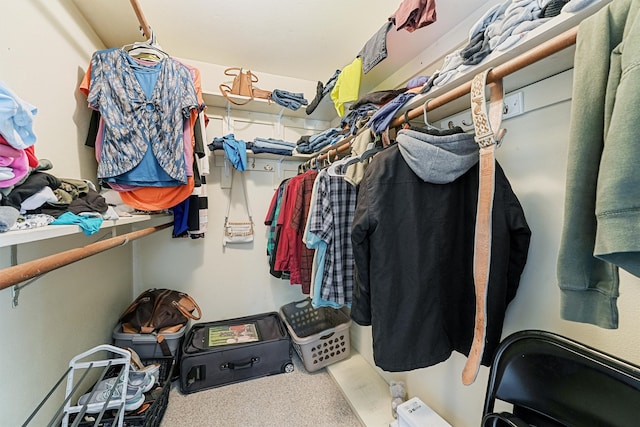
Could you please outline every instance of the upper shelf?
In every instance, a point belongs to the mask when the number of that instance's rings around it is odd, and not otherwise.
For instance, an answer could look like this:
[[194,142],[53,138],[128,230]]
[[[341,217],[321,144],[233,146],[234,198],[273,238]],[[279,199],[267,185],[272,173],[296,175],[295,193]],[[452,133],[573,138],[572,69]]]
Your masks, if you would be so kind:
[[[409,110],[422,106],[428,100],[439,96],[472,80],[477,73],[488,68],[496,67],[521,55],[527,54],[530,50],[579,25],[582,20],[593,14],[612,1],[610,0],[599,0],[575,13],[563,13],[557,16],[533,30],[519,43],[511,49],[501,52],[494,52],[478,64],[452,78],[446,85],[432,88],[429,92],[415,97],[411,100],[399,111],[398,116]],[[509,74],[503,81],[505,93],[513,91],[573,68],[575,44],[530,65],[523,69]],[[469,97],[460,97],[429,113],[431,120],[436,121],[469,108]]]
[[[49,225],[33,229],[8,231],[0,234],[0,247],[2,247],[33,242],[53,238],[74,234],[82,233],[82,229],[76,225]],[[113,228],[118,226],[144,222],[157,218],[165,218],[163,219],[173,218],[169,215],[151,215],[143,214],[141,215],[134,215],[130,217],[122,217],[117,220],[104,220],[101,226],[101,229]]]
[[[228,107],[232,110],[236,110],[292,117],[329,121],[337,118],[337,113],[333,104],[330,99],[329,95],[325,96],[311,115],[306,115],[306,106],[302,106],[296,111],[284,107],[272,101],[260,98],[256,98],[243,105],[238,105],[230,103],[221,93],[217,92],[203,91],[203,98],[207,106],[212,107],[226,108]],[[233,99],[239,102],[244,102],[250,98],[237,95],[232,95]],[[308,99],[309,103],[313,100]]]

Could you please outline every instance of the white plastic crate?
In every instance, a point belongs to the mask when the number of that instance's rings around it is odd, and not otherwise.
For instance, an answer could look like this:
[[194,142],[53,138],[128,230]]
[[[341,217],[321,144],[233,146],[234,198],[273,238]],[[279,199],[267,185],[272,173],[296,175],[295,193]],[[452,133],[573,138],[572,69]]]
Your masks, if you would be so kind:
[[349,328],[352,322],[347,315],[340,310],[327,307],[313,308],[310,298],[301,301],[289,303],[281,307],[280,314],[288,329],[292,339],[293,346],[303,362],[305,369],[310,372],[318,370],[330,364],[349,357],[350,352],[350,345]]

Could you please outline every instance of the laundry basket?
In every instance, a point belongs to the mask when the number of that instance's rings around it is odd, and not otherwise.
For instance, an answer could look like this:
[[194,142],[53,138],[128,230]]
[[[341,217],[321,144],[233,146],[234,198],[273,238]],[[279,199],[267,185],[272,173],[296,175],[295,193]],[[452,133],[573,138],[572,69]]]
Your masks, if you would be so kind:
[[343,311],[327,307],[314,308],[311,303],[311,299],[289,303],[281,307],[280,314],[288,329],[292,339],[293,346],[303,362],[305,369],[310,372],[318,370],[328,365],[348,357],[350,353],[350,347],[349,328],[352,322]]

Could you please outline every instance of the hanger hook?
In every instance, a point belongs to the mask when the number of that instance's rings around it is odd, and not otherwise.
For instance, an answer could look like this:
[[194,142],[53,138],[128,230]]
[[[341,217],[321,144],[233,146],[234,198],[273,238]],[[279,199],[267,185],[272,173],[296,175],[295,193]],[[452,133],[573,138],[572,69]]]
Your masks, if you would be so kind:
[[408,115],[409,111],[410,110],[406,110],[404,113],[404,122],[402,127],[405,129],[409,129],[410,127],[410,120]]
[[436,128],[428,122],[427,114],[428,106],[429,102],[433,100],[433,98],[428,98],[423,105],[423,117],[425,125],[429,128],[434,129]]

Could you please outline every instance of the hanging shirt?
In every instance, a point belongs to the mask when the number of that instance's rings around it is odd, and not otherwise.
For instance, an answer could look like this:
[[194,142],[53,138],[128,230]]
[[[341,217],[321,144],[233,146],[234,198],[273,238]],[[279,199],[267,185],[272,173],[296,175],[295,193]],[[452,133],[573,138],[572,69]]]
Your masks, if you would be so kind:
[[341,118],[344,114],[344,103],[351,102],[358,100],[359,96],[359,91],[362,72],[362,57],[357,57],[353,62],[345,67],[340,73],[337,78],[335,85],[331,91],[330,96],[334,103],[337,113]]
[[295,230],[291,227],[291,219],[294,213],[295,200],[297,196],[298,187],[302,182],[295,177],[290,179],[286,187],[283,198],[282,205],[278,218],[277,223],[280,228],[280,236],[276,250],[276,254],[275,269],[281,271],[290,271],[290,284],[298,284],[301,282],[300,275],[300,266],[296,258],[296,252],[298,243]]
[[105,134],[103,143],[101,160],[98,166],[98,178],[104,178],[117,176],[129,171],[140,163],[149,147],[161,167],[170,177],[183,183],[187,182],[186,167],[184,153],[183,126],[184,120],[190,118],[190,110],[197,107],[196,93],[188,71],[170,58],[165,58],[158,63],[159,72],[151,96],[147,96],[137,78],[129,55],[121,49],[115,48],[95,52],[91,61],[91,81],[88,97],[89,106],[100,111],[105,123]]
[[[316,211],[319,207],[317,195],[319,181],[316,176],[313,187],[312,192],[310,208],[306,223],[303,239],[303,243],[309,248],[315,250],[313,260],[310,293],[312,296],[312,306],[315,308],[326,306],[338,309],[342,306],[334,302],[322,299],[321,293],[322,283],[324,275],[324,269],[327,246],[327,243],[321,239],[315,234],[310,232],[311,219],[319,215]],[[327,174],[326,170],[321,170],[318,174]],[[349,303],[344,305],[350,306]]]
[[314,211],[310,220],[309,231],[327,244],[322,282],[320,295],[322,299],[333,302],[339,305],[351,305],[354,281],[354,266],[353,249],[351,239],[351,230],[356,200],[356,189],[339,176],[332,176],[326,173],[320,173],[318,177],[317,200],[318,208]]
[[281,229],[278,225],[278,220],[287,185],[290,179],[286,179],[282,181],[273,197],[273,199],[265,220],[265,225],[269,225],[269,231],[267,245],[267,252],[270,269],[270,274],[275,277],[285,279],[290,277],[288,271],[283,272],[275,269],[276,256],[277,252],[277,248],[279,241]]
[[311,274],[313,261],[314,251],[303,244],[304,231],[311,203],[311,197],[315,180],[318,174],[317,170],[310,170],[299,176],[301,181],[296,195],[293,214],[291,218],[291,228],[295,233],[295,238],[296,244],[294,256],[300,271],[300,284],[302,288],[302,293],[306,294],[310,294]]

